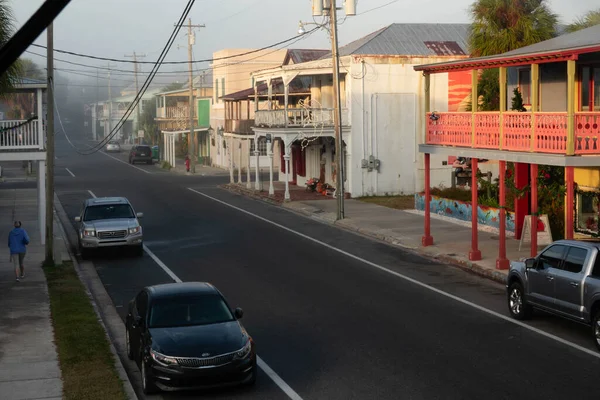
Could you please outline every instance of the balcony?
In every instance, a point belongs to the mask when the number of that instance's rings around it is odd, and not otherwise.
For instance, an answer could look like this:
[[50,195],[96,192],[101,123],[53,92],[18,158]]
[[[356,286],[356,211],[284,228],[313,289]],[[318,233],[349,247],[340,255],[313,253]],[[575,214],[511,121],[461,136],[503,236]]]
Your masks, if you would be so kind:
[[[0,151],[12,150],[43,150],[45,145],[44,140],[44,133],[42,129],[39,129],[39,121],[35,120],[28,122],[25,120],[4,120],[0,122]],[[4,129],[14,128],[9,130]]]
[[225,132],[237,134],[248,135],[253,135],[254,133],[251,128],[255,124],[255,120],[247,119],[225,119]]
[[[288,111],[282,110],[270,110],[256,111],[255,118],[255,126],[273,128],[293,128],[314,127],[327,126],[332,127],[334,124],[334,109],[318,109],[301,108],[297,109],[288,109]],[[349,126],[349,116],[348,109],[342,109],[342,126]]]
[[[190,111],[189,106],[185,106],[179,107],[174,106],[168,107],[157,107],[157,118],[168,119],[173,119],[190,118]],[[194,108],[193,115],[194,118],[197,118],[197,110],[198,109]]]
[[[426,144],[431,145],[502,150],[522,152],[533,152],[553,154],[567,154],[567,133],[568,117],[566,112],[547,113],[543,112],[530,113],[514,112],[503,113],[502,123],[499,112],[476,112],[473,119],[472,113],[466,112],[458,113],[435,113],[436,117],[431,118],[432,113],[428,113],[427,123]],[[574,115],[574,146],[576,155],[592,154],[599,155],[600,151],[598,140],[600,136],[600,113],[590,112],[579,112]],[[474,133],[472,127],[473,120],[475,126]],[[503,137],[501,145],[501,129]]]

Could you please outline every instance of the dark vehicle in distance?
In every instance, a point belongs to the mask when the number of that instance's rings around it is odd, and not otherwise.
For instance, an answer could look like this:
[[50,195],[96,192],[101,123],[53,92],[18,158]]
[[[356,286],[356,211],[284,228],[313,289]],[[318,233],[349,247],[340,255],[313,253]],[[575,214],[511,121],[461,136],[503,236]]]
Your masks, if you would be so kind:
[[232,312],[227,302],[219,290],[209,283],[199,282],[154,285],[145,288],[129,303],[126,321],[126,340],[128,357],[138,364],[141,374],[143,392],[149,394],[162,390],[169,391],[199,389],[239,385],[251,385],[255,383],[257,374],[256,354],[254,341],[238,320],[244,315],[242,309],[237,308]]
[[136,162],[144,162],[148,164],[153,164],[152,154],[152,150],[150,146],[146,145],[134,145],[131,149],[129,156],[129,164],[133,164]]

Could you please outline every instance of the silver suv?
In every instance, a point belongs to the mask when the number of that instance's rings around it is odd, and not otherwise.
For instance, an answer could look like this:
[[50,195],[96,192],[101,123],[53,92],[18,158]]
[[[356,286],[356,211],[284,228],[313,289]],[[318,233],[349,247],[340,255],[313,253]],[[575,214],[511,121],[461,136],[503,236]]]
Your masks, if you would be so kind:
[[120,246],[134,249],[137,256],[143,256],[143,237],[142,228],[138,220],[143,217],[143,213],[136,213],[128,200],[123,197],[106,197],[89,199],[84,202],[79,216],[75,217],[75,221],[79,223],[78,230],[78,247],[82,258],[86,258],[91,250],[99,248]]

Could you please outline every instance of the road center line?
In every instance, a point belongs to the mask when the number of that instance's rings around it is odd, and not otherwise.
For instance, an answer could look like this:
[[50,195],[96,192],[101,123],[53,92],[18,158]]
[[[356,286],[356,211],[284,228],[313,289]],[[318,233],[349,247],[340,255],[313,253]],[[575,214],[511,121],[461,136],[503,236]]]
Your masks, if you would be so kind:
[[153,173],[144,169],[128,163],[118,158],[108,154],[107,153],[103,151],[99,151],[100,153],[105,155],[106,156],[124,164],[141,171],[148,174],[152,174]]
[[[105,155],[106,156],[124,164],[131,167],[141,171],[148,174],[152,174],[153,173],[144,169],[128,163],[116,157],[112,156],[105,152],[101,150],[98,151],[98,152]],[[94,148],[94,146],[91,146],[87,144],[83,144],[86,146],[90,148]]]
[[74,172],[72,172],[67,168],[65,168],[68,173],[74,178],[75,178],[75,175],[72,173]]
[[[280,377],[257,355],[257,364],[273,381],[290,399],[295,400],[302,400],[302,398]],[[153,260],[177,283],[182,283],[182,280],[174,273],[145,245],[142,245],[144,249]],[[96,196],[91,190],[87,190],[94,199]]]
[[582,352],[594,357],[600,359],[600,353],[586,348],[527,324],[481,306],[446,292],[397,272],[340,249],[282,225],[236,206],[193,189],[187,188],[192,192],[265,222],[332,250],[377,269],[446,297],[508,322],[526,329]]

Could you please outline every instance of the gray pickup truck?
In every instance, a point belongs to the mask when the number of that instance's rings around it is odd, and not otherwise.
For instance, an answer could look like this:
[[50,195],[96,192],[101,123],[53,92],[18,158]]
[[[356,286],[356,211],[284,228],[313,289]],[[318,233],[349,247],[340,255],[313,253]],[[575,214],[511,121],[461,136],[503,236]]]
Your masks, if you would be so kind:
[[529,258],[523,261],[511,262],[509,273],[507,279],[507,294],[509,311],[514,319],[523,320],[529,318],[534,308],[545,311],[591,326],[593,337],[596,345],[600,351],[600,241],[589,241],[559,240],[546,247],[541,253],[534,258]]

